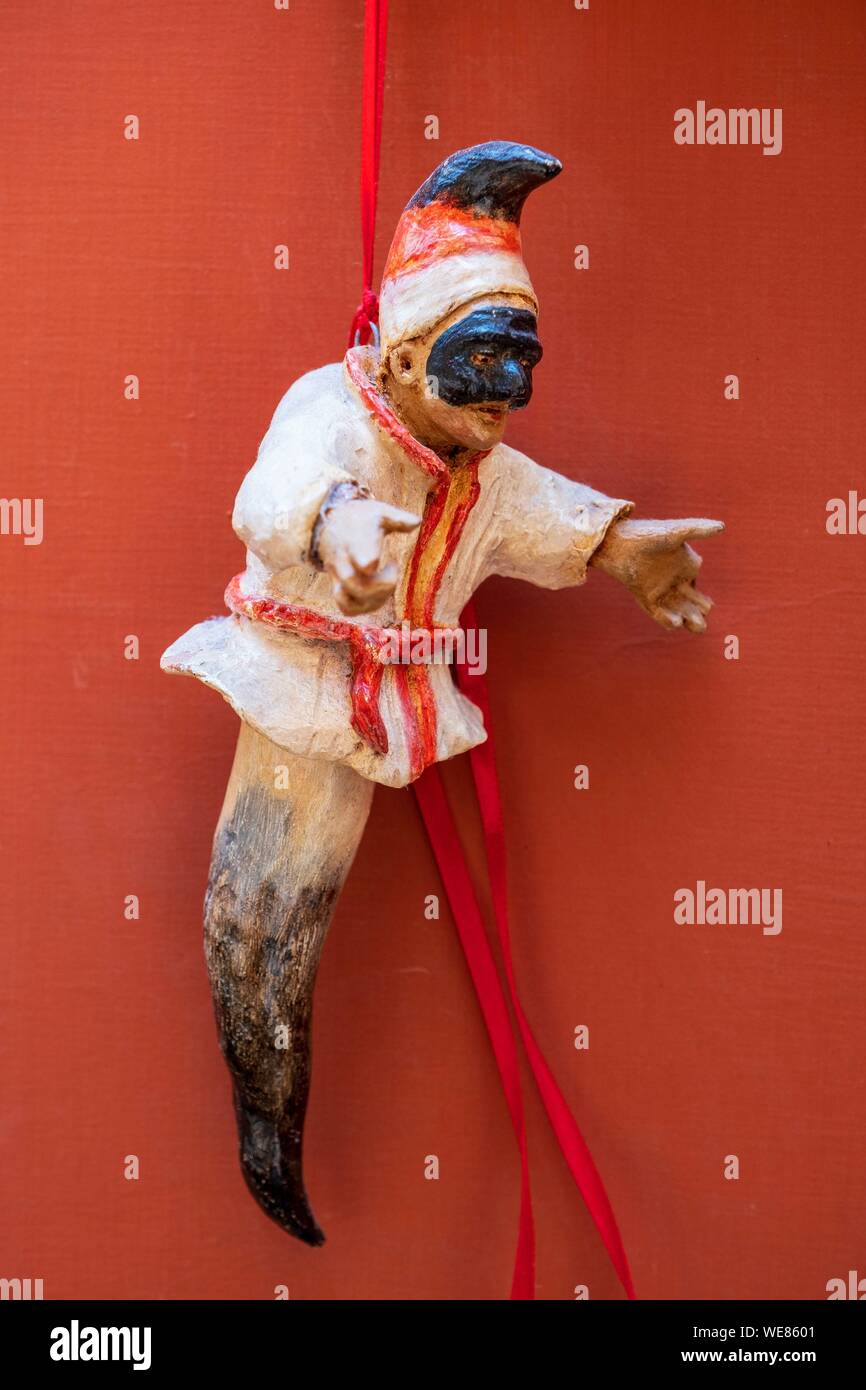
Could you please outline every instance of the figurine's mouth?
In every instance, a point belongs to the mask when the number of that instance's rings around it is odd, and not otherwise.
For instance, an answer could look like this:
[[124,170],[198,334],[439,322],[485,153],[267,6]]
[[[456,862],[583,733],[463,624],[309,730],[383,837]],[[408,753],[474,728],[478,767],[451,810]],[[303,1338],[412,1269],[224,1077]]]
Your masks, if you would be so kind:
[[486,422],[490,424],[499,424],[506,416],[509,408],[507,404],[503,403],[501,404],[489,404],[476,407],[477,412],[482,418]]

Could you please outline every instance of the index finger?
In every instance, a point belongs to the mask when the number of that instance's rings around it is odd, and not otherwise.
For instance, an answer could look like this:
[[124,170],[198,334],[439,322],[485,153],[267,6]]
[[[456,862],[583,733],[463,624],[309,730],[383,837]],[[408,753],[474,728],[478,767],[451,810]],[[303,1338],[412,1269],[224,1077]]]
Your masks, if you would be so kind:
[[394,532],[409,532],[417,528],[421,521],[420,517],[408,511],[383,503],[380,507],[381,523],[383,531],[387,534]]
[[724,522],[705,518],[681,518],[669,520],[635,520],[627,519],[619,524],[619,530],[624,538],[645,539],[651,549],[658,550],[671,550],[691,540],[706,538],[724,530]]
[[722,521],[703,518],[692,518],[679,523],[686,532],[686,538],[703,538],[719,533],[725,529],[725,525]]

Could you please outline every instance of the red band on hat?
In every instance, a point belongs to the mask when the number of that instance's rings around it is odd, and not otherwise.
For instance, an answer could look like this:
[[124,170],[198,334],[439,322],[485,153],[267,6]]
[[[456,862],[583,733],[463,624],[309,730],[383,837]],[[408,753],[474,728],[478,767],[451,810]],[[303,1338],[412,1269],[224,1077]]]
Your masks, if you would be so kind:
[[425,206],[408,208],[401,216],[383,273],[383,282],[418,270],[454,255],[476,252],[509,252],[519,256],[521,252],[520,230],[517,224],[509,220],[480,216],[452,205],[434,202]]

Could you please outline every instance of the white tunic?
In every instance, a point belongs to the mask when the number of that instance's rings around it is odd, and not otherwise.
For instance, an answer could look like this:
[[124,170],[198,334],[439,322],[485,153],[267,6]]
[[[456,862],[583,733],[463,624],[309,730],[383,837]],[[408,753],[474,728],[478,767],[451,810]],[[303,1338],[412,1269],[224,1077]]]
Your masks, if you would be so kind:
[[[365,349],[355,349],[343,364],[331,364],[299,378],[280,402],[256,459],[237,496],[232,526],[247,546],[246,568],[238,583],[242,593],[295,605],[338,622],[391,628],[405,620],[457,628],[461,610],[484,579],[492,575],[510,576],[552,589],[584,582],[589,561],[613,520],[631,510],[631,502],[611,498],[542,467],[502,443],[474,465],[450,469],[410,437],[369,382],[374,360]],[[485,741],[481,712],[457,691],[448,665],[425,666],[419,681],[429,682],[421,741],[407,710],[419,683],[406,684],[405,668],[385,667],[377,704],[387,736],[388,752],[377,752],[352,725],[350,642],[315,639],[234,614],[198,623],[174,643],[161,658],[164,670],[195,676],[221,693],[244,721],[293,754],[345,763],[364,777],[390,786],[404,786],[422,771],[419,761],[443,760]],[[378,500],[426,517],[420,531],[386,537],[383,562],[396,564],[399,577],[394,593],[376,612],[348,620],[337,607],[330,577],[308,560],[312,533],[321,506],[339,481],[360,483]],[[426,471],[425,462],[441,471],[438,478]]]

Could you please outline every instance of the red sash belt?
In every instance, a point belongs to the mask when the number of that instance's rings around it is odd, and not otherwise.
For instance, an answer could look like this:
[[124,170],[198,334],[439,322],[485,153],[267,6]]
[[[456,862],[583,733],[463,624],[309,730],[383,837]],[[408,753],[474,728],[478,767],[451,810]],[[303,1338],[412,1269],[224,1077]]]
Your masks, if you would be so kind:
[[[225,592],[225,602],[230,611],[255,621],[263,622],[282,631],[289,631],[313,640],[340,641],[348,643],[352,674],[350,684],[351,724],[363,741],[378,754],[387,754],[389,746],[388,734],[381,716],[379,701],[381,682],[387,662],[386,654],[403,635],[400,628],[357,623],[332,618],[300,605],[283,602],[267,596],[245,594],[241,588],[241,576],[237,575],[229,583]],[[414,725],[412,703],[401,698],[404,720]],[[426,634],[433,638],[441,628],[412,626],[412,635]],[[413,747],[419,742],[412,727],[410,743]],[[397,668],[403,678],[406,673]]]

